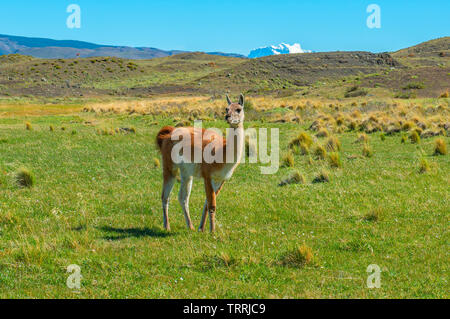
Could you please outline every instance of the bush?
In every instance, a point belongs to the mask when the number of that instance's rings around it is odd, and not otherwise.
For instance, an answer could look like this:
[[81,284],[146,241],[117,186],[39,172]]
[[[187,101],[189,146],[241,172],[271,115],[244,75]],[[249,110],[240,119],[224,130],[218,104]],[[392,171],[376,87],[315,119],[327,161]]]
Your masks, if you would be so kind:
[[31,131],[32,129],[32,124],[30,122],[26,122],[25,125],[26,130]]
[[33,173],[29,170],[25,168],[20,168],[16,173],[16,180],[19,185],[19,186],[24,187],[28,187],[28,188],[33,186],[35,182],[35,179]]

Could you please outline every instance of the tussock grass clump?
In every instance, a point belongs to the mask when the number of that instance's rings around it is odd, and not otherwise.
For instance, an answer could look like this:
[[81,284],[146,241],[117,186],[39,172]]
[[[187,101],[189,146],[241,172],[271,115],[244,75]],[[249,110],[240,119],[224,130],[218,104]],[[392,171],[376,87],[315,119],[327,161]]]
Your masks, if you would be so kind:
[[331,152],[333,153],[329,153],[328,157],[329,161],[331,167],[335,168],[339,168],[342,167],[342,164],[339,153],[335,152]]
[[419,173],[421,173],[421,174],[429,172],[431,169],[430,165],[427,159],[426,158],[422,158],[420,159],[419,168]]
[[366,143],[368,142],[369,138],[366,133],[362,133],[358,135],[357,142],[361,142]]
[[448,98],[449,96],[449,92],[447,91],[443,93],[440,95],[440,98]]
[[208,256],[206,255],[200,258],[197,262],[199,268],[203,270],[209,270],[219,268],[228,268],[237,265],[239,262],[239,260],[232,256],[226,253],[220,253],[220,254],[212,256]]
[[382,220],[384,216],[383,213],[384,212],[380,209],[374,209],[369,212],[363,217],[364,220],[370,222],[376,222]]
[[405,144],[407,140],[407,136],[406,135],[402,135],[401,142],[403,144]]
[[411,143],[415,144],[419,144],[420,142],[420,136],[418,132],[414,130],[410,135],[409,137],[411,141]]
[[32,124],[30,122],[26,122],[25,125],[26,130],[30,131],[34,128],[32,128]]
[[290,184],[305,184],[305,177],[297,171],[295,171],[287,178],[281,181],[278,186],[282,187]]
[[368,143],[365,143],[362,151],[363,156],[364,156],[369,158],[373,156],[373,150]]
[[53,125],[50,125],[49,127],[49,131],[52,132],[54,132],[54,128]]
[[309,148],[312,144],[313,142],[312,138],[309,134],[305,132],[301,132],[298,136],[290,141],[289,146],[291,148],[293,148],[295,146],[299,146],[302,144],[303,144]]
[[285,167],[294,167],[295,164],[294,157],[291,151],[290,151],[283,157],[282,162],[282,166]]
[[316,158],[324,160],[327,156],[327,153],[326,148],[319,144],[315,147],[314,152],[314,156],[315,154]]
[[26,168],[21,168],[17,170],[15,177],[17,182],[19,186],[24,187],[32,187],[35,183],[35,178],[32,172]]
[[447,153],[447,145],[444,139],[440,138],[435,140],[434,155],[446,155]]
[[381,133],[380,136],[381,141],[385,141],[386,139],[386,137],[384,133]]
[[318,176],[316,176],[312,182],[313,183],[326,183],[330,182],[330,178],[328,172],[326,170],[322,169]]
[[330,135],[327,129],[325,128],[321,128],[323,129],[320,129],[316,135],[316,137],[320,138],[324,137],[328,137]]
[[161,164],[160,166],[160,162],[158,158],[153,158],[153,163],[155,168],[160,168]]
[[300,146],[300,151],[302,155],[308,155],[310,152],[309,146],[307,144],[301,143]]
[[284,254],[281,259],[281,265],[289,267],[302,267],[310,264],[313,262],[314,256],[312,248],[304,244],[291,250]]
[[407,131],[411,130],[415,125],[415,123],[411,121],[406,121],[408,122],[403,123],[402,128],[402,130]]
[[336,152],[341,150],[341,143],[338,138],[334,136],[330,136],[327,141],[326,146],[327,150],[332,152]]

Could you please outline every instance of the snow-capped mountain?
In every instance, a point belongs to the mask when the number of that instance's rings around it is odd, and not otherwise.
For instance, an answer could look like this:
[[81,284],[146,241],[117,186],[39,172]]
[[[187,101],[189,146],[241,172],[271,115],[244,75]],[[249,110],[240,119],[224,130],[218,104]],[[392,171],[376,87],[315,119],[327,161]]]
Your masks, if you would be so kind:
[[302,53],[310,53],[313,51],[302,49],[300,44],[298,43],[291,45],[284,43],[282,43],[277,46],[274,45],[265,47],[258,48],[251,51],[248,57],[251,58],[256,58],[273,55],[287,54]]

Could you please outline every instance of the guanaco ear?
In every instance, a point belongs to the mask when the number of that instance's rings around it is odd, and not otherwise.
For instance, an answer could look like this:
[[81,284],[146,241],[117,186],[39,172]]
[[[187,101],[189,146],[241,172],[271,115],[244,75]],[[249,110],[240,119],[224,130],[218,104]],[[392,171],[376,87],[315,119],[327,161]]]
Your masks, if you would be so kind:
[[241,106],[244,106],[244,95],[242,94],[240,94],[239,103]]
[[226,98],[228,105],[231,105],[232,103],[228,95],[229,94],[226,94]]

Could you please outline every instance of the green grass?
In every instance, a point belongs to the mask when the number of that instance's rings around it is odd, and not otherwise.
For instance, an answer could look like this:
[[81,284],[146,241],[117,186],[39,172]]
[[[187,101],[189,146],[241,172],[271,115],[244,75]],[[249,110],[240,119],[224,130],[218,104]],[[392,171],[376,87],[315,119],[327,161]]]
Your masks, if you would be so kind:
[[[329,165],[324,161],[308,161],[308,156],[295,155],[294,168],[305,177],[306,183],[277,187],[280,180],[291,173],[293,168],[281,168],[276,175],[263,176],[256,164],[242,164],[218,197],[217,230],[215,235],[188,231],[177,198],[178,184],[171,198],[170,213],[172,232],[163,231],[160,193],[162,184],[161,173],[154,160],[159,157],[153,138],[161,126],[174,123],[167,119],[137,116],[100,116],[84,113],[75,115],[0,118],[0,298],[270,298],[448,298],[448,253],[449,155],[432,157],[435,167],[426,174],[419,174],[417,163],[422,156],[430,158],[434,151],[434,139],[423,139],[421,144],[399,143],[400,135],[386,136],[385,142],[372,137],[373,158],[361,157],[361,145],[355,142],[358,133],[337,134],[342,146],[340,152],[342,168],[329,170],[330,183],[312,183],[313,178]],[[247,126],[280,128],[281,152],[287,152],[290,138],[308,127],[294,124],[266,124],[251,122]],[[191,217],[198,227],[204,200],[203,182],[195,180],[191,200]],[[66,287],[67,265],[79,264],[83,278],[77,294]],[[314,263],[286,263],[286,259],[297,247],[309,247],[314,255]],[[382,268],[381,289],[366,289],[367,267],[376,263]],[[15,171],[26,166],[37,178],[32,188],[19,187],[15,181]],[[96,128],[136,127],[136,134],[98,135]],[[369,218],[374,211],[383,211],[382,219]],[[207,125],[225,128],[225,124],[218,120]],[[24,130],[27,121],[33,124],[33,131]],[[86,120],[93,122],[96,126],[84,125]],[[149,125],[156,120],[159,126]],[[49,132],[50,124],[56,129]]]

